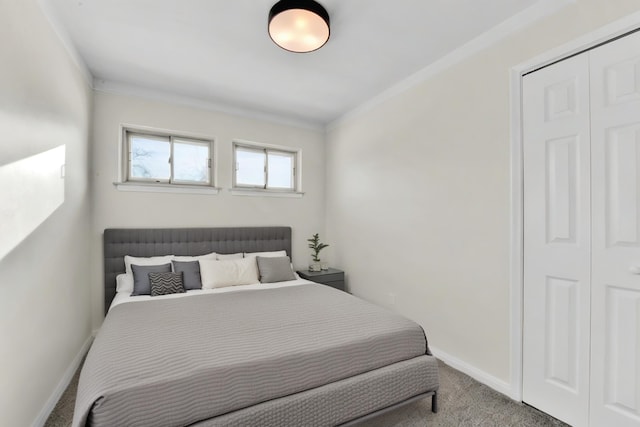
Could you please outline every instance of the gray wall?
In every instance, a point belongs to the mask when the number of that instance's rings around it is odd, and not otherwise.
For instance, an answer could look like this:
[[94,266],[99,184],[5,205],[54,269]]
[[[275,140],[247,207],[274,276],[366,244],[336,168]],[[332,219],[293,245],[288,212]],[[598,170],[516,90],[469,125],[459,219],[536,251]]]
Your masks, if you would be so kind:
[[[0,173],[3,179],[0,194],[1,251],[0,260],[0,426],[27,426],[42,420],[51,404],[51,397],[65,386],[63,379],[90,337],[90,271],[88,262],[89,244],[89,145],[88,141],[92,90],[50,26],[35,0],[10,0],[0,2]],[[50,156],[51,150],[58,147],[65,157]],[[65,178],[61,179],[61,162],[67,163]]]

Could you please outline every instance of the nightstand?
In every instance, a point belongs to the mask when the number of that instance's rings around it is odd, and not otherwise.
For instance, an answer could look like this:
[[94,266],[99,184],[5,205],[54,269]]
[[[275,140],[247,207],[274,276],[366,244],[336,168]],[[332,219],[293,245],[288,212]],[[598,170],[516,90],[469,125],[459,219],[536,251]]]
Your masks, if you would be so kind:
[[344,274],[345,273],[341,270],[330,268],[328,270],[324,270],[317,272],[313,272],[306,270],[299,271],[297,272],[300,277],[304,279],[323,284],[327,285],[346,292],[345,285]]

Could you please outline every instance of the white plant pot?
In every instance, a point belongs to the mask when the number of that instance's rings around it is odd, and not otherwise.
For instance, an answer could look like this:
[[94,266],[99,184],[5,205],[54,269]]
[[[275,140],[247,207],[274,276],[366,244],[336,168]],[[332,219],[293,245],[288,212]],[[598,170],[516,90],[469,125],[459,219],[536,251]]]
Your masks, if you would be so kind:
[[321,271],[321,264],[318,262],[314,262],[309,265],[309,271],[312,272],[317,272]]

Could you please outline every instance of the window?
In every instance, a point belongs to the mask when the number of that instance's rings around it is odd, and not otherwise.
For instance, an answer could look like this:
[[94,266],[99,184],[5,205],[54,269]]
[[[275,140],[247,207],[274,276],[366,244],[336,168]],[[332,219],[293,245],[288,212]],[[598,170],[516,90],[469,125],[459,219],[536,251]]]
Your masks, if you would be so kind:
[[298,190],[296,183],[296,175],[298,156],[298,152],[281,149],[241,143],[235,143],[234,148],[235,169],[234,178],[234,188],[247,189],[257,189],[294,192]]
[[211,153],[212,141],[184,137],[178,136],[125,129],[125,141],[126,169],[125,180],[129,182],[156,184],[212,186],[211,159]]

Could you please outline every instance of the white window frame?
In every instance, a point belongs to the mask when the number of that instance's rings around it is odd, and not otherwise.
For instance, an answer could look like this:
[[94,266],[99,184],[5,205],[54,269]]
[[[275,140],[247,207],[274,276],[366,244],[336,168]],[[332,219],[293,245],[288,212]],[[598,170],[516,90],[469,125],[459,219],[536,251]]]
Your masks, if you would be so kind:
[[[213,138],[205,136],[152,128],[121,125],[120,160],[120,177],[118,182],[114,183],[120,191],[172,192],[179,192],[201,194],[217,194],[219,189],[215,185],[216,180],[215,153],[215,144]],[[140,135],[170,142],[170,179],[165,179],[131,177],[131,144],[130,135]],[[173,179],[174,167],[173,159],[174,143],[201,145],[208,147],[208,182],[201,182]]]
[[[232,188],[232,193],[236,195],[270,195],[286,197],[289,196],[298,197],[302,195],[301,188],[301,159],[302,155],[301,150],[295,148],[252,142],[235,140],[237,141],[233,141]],[[237,172],[238,168],[237,161],[237,148],[264,153],[265,157],[264,170],[264,179],[265,185],[261,186],[246,185],[238,184],[237,179]],[[268,153],[276,153],[288,155],[293,157],[292,178],[293,188],[287,188],[269,187],[268,174]]]

